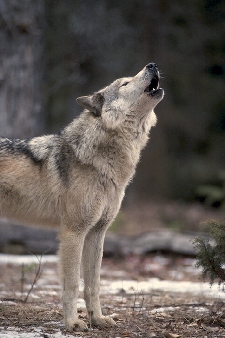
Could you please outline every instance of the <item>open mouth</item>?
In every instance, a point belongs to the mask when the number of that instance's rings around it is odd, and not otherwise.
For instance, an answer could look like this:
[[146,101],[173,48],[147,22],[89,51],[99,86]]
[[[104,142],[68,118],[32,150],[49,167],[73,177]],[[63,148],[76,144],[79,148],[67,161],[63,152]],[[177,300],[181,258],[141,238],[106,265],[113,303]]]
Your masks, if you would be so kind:
[[153,95],[158,91],[159,87],[159,74],[158,74],[156,75],[152,78],[152,79],[150,84],[145,88],[144,92],[146,92],[150,94],[151,95]]

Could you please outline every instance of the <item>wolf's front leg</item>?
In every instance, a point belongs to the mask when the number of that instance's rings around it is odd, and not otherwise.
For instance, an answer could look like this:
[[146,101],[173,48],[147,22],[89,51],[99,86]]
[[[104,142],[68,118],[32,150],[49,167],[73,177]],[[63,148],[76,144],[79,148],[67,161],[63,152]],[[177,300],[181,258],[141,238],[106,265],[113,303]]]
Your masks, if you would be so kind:
[[87,331],[87,326],[84,321],[78,319],[77,308],[77,301],[79,290],[80,268],[84,240],[84,236],[76,233],[67,229],[61,230],[59,235],[60,241],[60,247],[59,251],[60,261],[60,270],[62,287],[63,305],[64,319],[66,328],[70,331],[74,329],[81,331]]
[[100,285],[100,271],[102,259],[104,238],[106,229],[96,226],[96,228],[91,229],[85,238],[82,261],[83,265],[84,285],[84,297],[86,304],[87,310],[91,324],[101,327],[108,327],[115,326],[116,324],[113,319],[107,316],[103,316],[102,314],[99,297]]

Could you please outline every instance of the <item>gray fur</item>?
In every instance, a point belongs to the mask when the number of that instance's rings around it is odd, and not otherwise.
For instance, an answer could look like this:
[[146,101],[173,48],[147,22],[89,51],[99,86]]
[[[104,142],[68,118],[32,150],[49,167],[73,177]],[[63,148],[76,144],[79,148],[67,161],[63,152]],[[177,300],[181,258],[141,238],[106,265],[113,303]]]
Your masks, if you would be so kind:
[[28,140],[9,140],[4,138],[0,138],[0,214],[24,224],[59,228],[60,248],[60,270],[63,293],[63,304],[65,324],[69,331],[76,327],[80,330],[86,330],[87,326],[77,315],[77,301],[81,260],[83,265],[84,283],[84,296],[89,317],[91,317],[92,324],[102,327],[116,325],[111,318],[102,315],[99,298],[100,278],[100,270],[105,232],[117,214],[127,185],[132,178],[142,149],[146,145],[150,128],[156,124],[156,118],[153,109],[163,97],[163,90],[155,86],[158,81],[154,80],[155,89],[151,83],[153,78],[159,77],[157,67],[146,67],[133,78],[119,79],[91,96],[82,97],[77,99],[78,103],[85,108],[81,115],[58,134],[38,137]]

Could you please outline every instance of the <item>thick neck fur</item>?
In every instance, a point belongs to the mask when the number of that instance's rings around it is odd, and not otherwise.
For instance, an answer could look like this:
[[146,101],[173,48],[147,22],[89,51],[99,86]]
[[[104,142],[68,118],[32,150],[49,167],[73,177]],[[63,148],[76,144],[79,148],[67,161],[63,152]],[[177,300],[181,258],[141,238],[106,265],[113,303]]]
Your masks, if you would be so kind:
[[149,114],[137,117],[132,111],[128,114],[123,122],[117,128],[112,130],[104,128],[100,117],[95,117],[89,112],[85,110],[82,114],[63,130],[62,136],[72,147],[76,157],[80,162],[82,164],[92,166],[106,179],[110,180],[117,186],[123,186],[127,184],[133,175],[140,156],[140,152],[147,143],[149,130],[156,123],[156,118],[153,111]]

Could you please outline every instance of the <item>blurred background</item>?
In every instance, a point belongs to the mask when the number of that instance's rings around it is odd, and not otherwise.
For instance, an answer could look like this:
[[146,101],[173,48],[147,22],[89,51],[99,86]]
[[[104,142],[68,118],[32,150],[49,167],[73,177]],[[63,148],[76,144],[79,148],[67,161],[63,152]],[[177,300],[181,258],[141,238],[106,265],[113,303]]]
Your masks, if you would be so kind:
[[[173,227],[181,227],[182,217],[191,220],[192,228],[198,225],[199,214],[209,217],[204,208],[207,204],[207,212],[223,209],[225,199],[224,176],[225,153],[225,0],[126,0],[122,1],[104,0],[89,1],[85,0],[0,0],[0,135],[8,137],[17,138],[26,138],[46,133],[53,133],[79,115],[81,109],[76,102],[77,96],[90,94],[119,77],[134,75],[150,62],[157,62],[162,77],[161,84],[165,91],[164,100],[156,107],[157,125],[151,132],[150,141],[143,152],[134,181],[127,190],[122,210],[114,227],[120,225],[124,233],[128,223],[136,222],[134,227],[145,231],[154,224],[156,228],[159,224],[151,214],[157,212],[165,223],[171,223]],[[174,209],[179,216],[173,216]],[[140,224],[145,224],[142,229]]]

